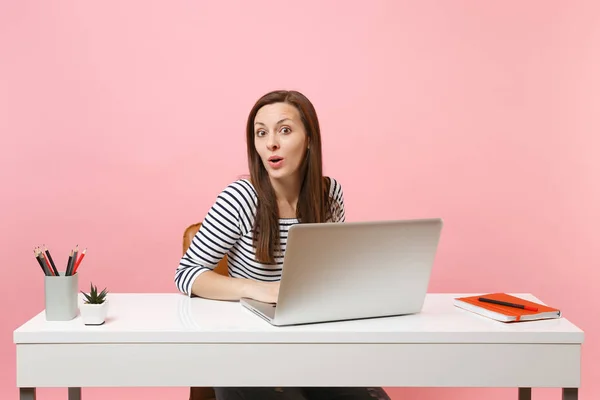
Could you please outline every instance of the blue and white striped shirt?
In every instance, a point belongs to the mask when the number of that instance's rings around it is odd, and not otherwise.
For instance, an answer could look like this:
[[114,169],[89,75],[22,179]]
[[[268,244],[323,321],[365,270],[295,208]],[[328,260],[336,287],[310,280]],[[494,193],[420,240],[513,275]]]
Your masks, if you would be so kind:
[[[188,249],[181,259],[174,278],[177,289],[188,296],[192,296],[191,290],[194,280],[202,273],[215,268],[224,255],[228,255],[228,273],[230,277],[245,278],[263,281],[278,281],[281,277],[283,258],[287,242],[287,235],[290,227],[299,222],[297,218],[283,218],[279,219],[281,255],[275,257],[276,265],[270,265],[262,264],[256,261],[255,250],[252,240],[254,221],[258,197],[254,187],[248,179],[240,179],[228,185],[218,196],[205,217],[199,230],[194,237]],[[330,178],[331,182],[329,195],[332,199],[331,204],[331,218],[326,222],[345,222],[345,214],[342,186],[334,179]]]

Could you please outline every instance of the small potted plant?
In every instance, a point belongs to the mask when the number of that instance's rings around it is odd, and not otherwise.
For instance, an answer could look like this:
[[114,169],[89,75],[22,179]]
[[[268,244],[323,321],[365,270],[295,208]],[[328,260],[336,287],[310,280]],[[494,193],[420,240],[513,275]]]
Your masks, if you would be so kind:
[[90,283],[90,292],[88,293],[81,291],[84,297],[84,301],[80,308],[81,317],[85,325],[102,325],[105,321],[107,313],[107,290],[106,288],[99,293],[96,286]]

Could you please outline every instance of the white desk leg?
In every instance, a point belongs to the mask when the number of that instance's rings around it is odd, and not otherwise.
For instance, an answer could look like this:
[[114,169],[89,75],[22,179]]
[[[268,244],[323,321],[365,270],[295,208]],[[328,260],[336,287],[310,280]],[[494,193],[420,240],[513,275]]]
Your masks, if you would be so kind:
[[36,389],[34,388],[19,388],[20,396],[20,400],[35,400],[36,398]]
[[518,400],[531,400],[531,388],[519,388],[518,395]]
[[77,387],[69,387],[68,390],[68,400],[81,400],[81,388]]
[[562,391],[562,399],[565,400],[577,400],[578,398],[578,388],[563,388]]

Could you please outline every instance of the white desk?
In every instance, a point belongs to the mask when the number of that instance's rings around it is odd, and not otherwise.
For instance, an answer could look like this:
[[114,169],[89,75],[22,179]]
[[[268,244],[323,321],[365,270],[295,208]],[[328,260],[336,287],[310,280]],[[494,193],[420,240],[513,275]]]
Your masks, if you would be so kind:
[[[576,400],[580,384],[582,331],[565,319],[505,324],[453,307],[452,298],[466,294],[428,294],[422,313],[408,316],[285,327],[274,327],[242,307],[238,302],[225,302],[186,297],[180,294],[110,294],[108,318],[104,325],[95,327],[84,326],[79,318],[66,322],[46,322],[43,311],[14,331],[17,357],[17,379],[21,400],[34,400],[36,387],[68,387],[70,400],[81,398],[81,387],[265,386],[498,387],[518,387],[519,399],[530,399],[532,387],[557,387],[562,389],[563,399]],[[535,301],[540,301],[531,295],[517,294]]]

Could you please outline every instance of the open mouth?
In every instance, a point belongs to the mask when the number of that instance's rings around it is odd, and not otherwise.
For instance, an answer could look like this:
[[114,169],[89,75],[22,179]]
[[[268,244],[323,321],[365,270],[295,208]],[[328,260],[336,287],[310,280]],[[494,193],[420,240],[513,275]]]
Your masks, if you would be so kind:
[[268,163],[269,161],[269,166],[274,169],[278,169],[282,167],[283,165],[283,160],[285,160],[281,157],[275,156],[273,156],[269,158]]

